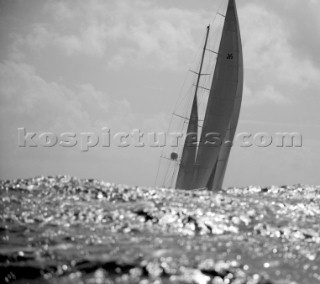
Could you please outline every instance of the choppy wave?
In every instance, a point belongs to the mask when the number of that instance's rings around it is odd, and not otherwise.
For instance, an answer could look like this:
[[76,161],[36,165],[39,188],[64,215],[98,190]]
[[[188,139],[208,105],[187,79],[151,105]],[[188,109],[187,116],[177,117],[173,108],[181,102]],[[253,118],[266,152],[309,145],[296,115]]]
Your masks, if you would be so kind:
[[216,193],[200,190],[190,191],[122,186],[95,180],[82,180],[67,176],[25,179],[0,181],[1,215],[0,282],[9,283],[210,283],[265,283],[320,283],[320,187],[301,185],[263,188],[251,187],[241,189],[232,188]]

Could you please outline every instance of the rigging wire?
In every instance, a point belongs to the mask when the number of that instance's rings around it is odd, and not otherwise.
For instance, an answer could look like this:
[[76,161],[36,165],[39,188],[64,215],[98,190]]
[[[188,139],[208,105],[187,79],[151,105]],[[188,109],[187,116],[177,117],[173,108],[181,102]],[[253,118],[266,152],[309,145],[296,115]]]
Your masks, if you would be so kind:
[[[162,186],[165,187],[167,181],[169,181],[169,187],[173,186],[174,178],[176,174],[177,168],[179,165],[179,160],[175,161],[171,161],[163,158],[167,155],[166,151],[170,150],[166,146],[162,148],[160,160],[158,164],[158,168],[155,182],[155,186],[157,185],[162,166],[164,163],[166,164],[163,179]],[[178,100],[176,100],[173,113],[175,113],[180,106],[187,114],[183,117],[187,117],[193,100],[193,96],[195,92],[195,87],[189,87],[187,92],[182,92],[185,88],[187,80],[189,76],[189,72],[188,71],[184,77],[184,81],[180,89]],[[221,37],[223,27],[224,19],[218,20],[217,16],[221,17],[221,9],[224,3],[225,5],[224,12],[225,12],[227,5],[225,4],[226,0],[221,0],[216,13],[213,19],[210,23],[211,26],[219,32],[210,33],[210,37],[209,42],[213,44],[208,51],[213,51],[218,50],[219,46],[217,48],[216,44],[219,40],[218,36]],[[202,110],[198,118],[203,121],[206,109],[206,105],[209,97],[208,91],[202,89],[198,94],[198,108]],[[209,85],[208,89],[210,89],[210,83],[212,84],[213,72],[216,62],[213,57],[213,60],[206,60],[206,72],[207,74],[209,69],[212,73],[210,76],[201,76],[205,78],[201,79],[201,86],[206,87]],[[177,120],[176,130],[181,130],[181,134],[188,123],[186,119],[181,120]],[[171,115],[170,121],[167,133],[167,135],[174,126],[174,115]],[[183,140],[177,145],[178,147],[177,153],[179,158],[182,153],[180,153],[183,148],[184,142]],[[169,169],[173,167],[171,178],[168,177]],[[199,64],[198,56],[199,56],[198,51],[194,57]],[[214,56],[217,60],[217,54],[211,52],[211,57]],[[193,76],[193,82],[197,79]],[[200,130],[203,126],[199,124]],[[206,51],[205,56],[208,56]],[[202,45],[203,40],[201,42]]]
[[[183,83],[180,88],[178,99],[177,98],[174,108],[174,112],[177,108],[179,104],[180,105],[183,100],[185,96],[185,94],[184,89],[186,88],[186,84],[188,79],[189,74],[190,73],[186,72],[184,78]],[[160,158],[158,165],[158,167],[155,182],[155,187],[156,187],[158,182],[161,166],[162,162],[162,158]],[[166,133],[169,133],[172,126],[174,117],[171,115],[168,128]],[[164,146],[161,152],[161,157],[163,157],[166,149]],[[193,62],[195,62],[197,59],[198,55],[196,52],[192,61]],[[188,92],[190,91],[190,87],[189,86]]]
[[[180,93],[178,99],[175,104],[174,109],[174,113],[180,107],[183,111],[184,116],[188,117],[188,112],[192,102],[193,97],[192,95],[194,92],[194,88],[192,85],[187,88],[187,91],[183,91],[186,89],[186,83],[191,80],[187,80],[191,77],[189,72],[187,72],[184,78],[184,82],[180,89]],[[166,133],[170,133],[170,130],[174,130],[179,131],[182,133],[187,124],[187,120],[177,120],[175,127],[174,124],[174,118],[172,114],[171,116],[169,126]],[[164,161],[160,158],[159,162],[156,176],[155,185],[156,186],[159,180],[159,176],[161,169],[162,164],[165,163],[167,164],[170,161]],[[164,184],[168,179],[168,172],[169,166],[167,166],[164,176]],[[198,62],[198,56],[199,58],[198,51],[194,57],[193,62]],[[164,157],[166,149],[168,148],[164,147],[161,152],[161,158]],[[181,144],[184,144],[179,142],[180,146],[178,149],[178,155],[181,150]],[[194,83],[196,78],[193,77]],[[173,168],[176,169],[176,167]]]

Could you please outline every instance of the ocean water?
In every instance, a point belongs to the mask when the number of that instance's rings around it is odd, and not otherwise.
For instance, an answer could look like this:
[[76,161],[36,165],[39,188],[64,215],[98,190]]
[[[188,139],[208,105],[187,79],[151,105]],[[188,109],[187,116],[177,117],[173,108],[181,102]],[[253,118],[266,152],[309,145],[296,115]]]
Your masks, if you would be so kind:
[[294,283],[313,284],[320,283],[320,187],[299,185],[263,188],[251,187],[239,189],[232,188],[216,193],[200,190],[190,191],[122,186],[95,180],[82,180],[68,176],[40,177],[22,180],[0,180],[1,219],[0,230],[0,283],[158,283],[241,284]]

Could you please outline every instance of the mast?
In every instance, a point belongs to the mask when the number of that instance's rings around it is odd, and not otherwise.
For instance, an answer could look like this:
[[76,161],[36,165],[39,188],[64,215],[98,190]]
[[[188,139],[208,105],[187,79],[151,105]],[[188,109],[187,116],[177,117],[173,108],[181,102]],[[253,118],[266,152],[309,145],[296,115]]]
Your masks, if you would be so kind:
[[[222,185],[228,159],[230,152],[230,144],[228,149],[225,144],[226,140],[233,139],[239,116],[241,103],[243,78],[243,70],[241,40],[237,14],[235,0],[229,0],[218,55],[217,62],[213,78],[210,92],[208,102],[195,164],[193,168],[192,188],[201,188],[205,187],[215,190],[220,189]],[[220,143],[213,143],[217,141],[217,136]],[[215,140],[209,138],[215,136]]]
[[186,137],[183,149],[180,165],[175,188],[186,189],[192,189],[192,178],[193,168],[196,158],[197,147],[198,131],[198,111],[197,96],[199,88],[200,81],[202,74],[203,65],[205,56],[210,29],[210,24],[207,28],[206,36],[202,54],[201,61],[196,84],[194,97],[191,112],[190,118],[186,134]]

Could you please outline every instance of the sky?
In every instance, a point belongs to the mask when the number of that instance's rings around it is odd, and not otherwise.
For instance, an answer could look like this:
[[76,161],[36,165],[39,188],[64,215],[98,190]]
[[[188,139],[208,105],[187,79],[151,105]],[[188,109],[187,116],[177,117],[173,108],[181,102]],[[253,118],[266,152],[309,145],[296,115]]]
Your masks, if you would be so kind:
[[[67,174],[81,178],[95,178],[107,181],[133,185],[154,186],[161,148],[157,147],[118,147],[112,143],[111,147],[104,147],[107,127],[111,134],[139,129],[145,133],[165,131],[189,69],[196,67],[195,61],[201,52],[206,27],[214,18],[222,0],[204,0],[200,1],[182,0],[77,0],[73,1],[51,0],[0,0],[0,179],[25,178],[43,175]],[[242,108],[237,132],[259,133],[298,132],[303,136],[302,147],[277,147],[273,144],[269,147],[233,147],[225,180],[225,186],[273,185],[294,184],[320,184],[319,170],[320,158],[320,61],[319,53],[320,39],[319,1],[311,0],[300,1],[294,0],[237,0],[244,56],[244,88]],[[40,134],[52,132],[60,139],[62,134],[76,133],[77,144],[73,147],[63,147],[59,144],[49,147],[42,146],[53,141]],[[81,146],[88,140],[79,133],[94,133],[100,137],[98,145],[85,151]],[[24,148],[21,129],[27,133],[35,132],[35,140],[27,140]],[[89,143],[95,144],[94,137]]]

